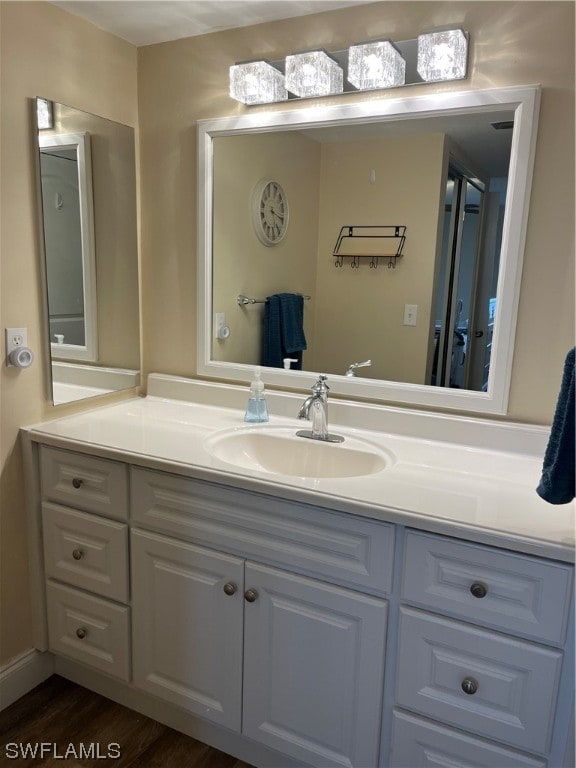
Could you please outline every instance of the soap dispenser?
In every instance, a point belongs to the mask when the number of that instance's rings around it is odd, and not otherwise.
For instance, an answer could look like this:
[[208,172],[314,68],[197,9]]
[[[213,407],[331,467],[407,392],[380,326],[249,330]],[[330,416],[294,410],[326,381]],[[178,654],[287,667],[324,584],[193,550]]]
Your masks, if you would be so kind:
[[254,379],[251,384],[250,389],[250,395],[244,419],[246,423],[263,423],[269,420],[267,404],[265,396],[264,385],[261,379],[261,369],[257,367],[254,374]]

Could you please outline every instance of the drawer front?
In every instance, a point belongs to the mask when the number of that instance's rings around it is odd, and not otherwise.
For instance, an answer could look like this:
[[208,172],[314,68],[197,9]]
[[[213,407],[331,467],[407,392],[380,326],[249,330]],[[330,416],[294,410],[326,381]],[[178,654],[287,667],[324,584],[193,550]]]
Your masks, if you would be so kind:
[[121,463],[43,446],[41,450],[41,479],[42,495],[44,499],[61,503],[88,512],[92,512],[116,519],[128,520],[128,496],[127,467]]
[[283,501],[274,498],[162,473],[131,467],[131,520],[155,530],[183,537],[245,557],[252,557],[348,585],[365,588],[378,593],[391,591],[394,545],[394,527],[347,515],[328,512],[311,506]]
[[562,644],[565,636],[572,591],[573,567],[509,552],[411,531],[407,533],[405,562],[402,583],[402,597],[438,611],[449,612],[476,623],[487,624],[503,631],[522,634],[547,642]]
[[125,681],[130,681],[130,659],[129,608],[122,606],[49,581],[47,587],[48,626],[50,650],[86,664],[98,670]]
[[399,656],[396,680],[398,705],[466,730],[531,751],[544,753],[548,745],[555,709],[562,659],[561,651],[526,642],[430,614],[402,607],[400,611],[399,643],[402,651]]
[[436,723],[395,710],[393,717],[393,727],[390,768],[438,768],[443,765],[452,768],[536,768],[546,768],[546,761],[536,758],[532,758],[490,742],[475,738],[467,734],[443,727]]
[[45,501],[42,506],[45,571],[48,576],[125,603],[129,598],[128,565],[128,525],[119,523],[72,510]]

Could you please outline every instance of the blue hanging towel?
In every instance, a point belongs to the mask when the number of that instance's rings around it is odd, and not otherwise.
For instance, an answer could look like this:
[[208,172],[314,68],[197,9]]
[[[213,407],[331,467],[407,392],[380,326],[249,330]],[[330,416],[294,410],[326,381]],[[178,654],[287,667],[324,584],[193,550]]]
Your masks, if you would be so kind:
[[264,314],[262,366],[282,368],[284,357],[294,357],[298,362],[292,365],[292,369],[301,370],[302,366],[302,353],[307,347],[303,326],[303,295],[283,293],[270,296],[266,299]]
[[569,502],[575,497],[575,466],[576,462],[575,449],[575,365],[576,347],[568,353],[565,363],[562,380],[549,440],[544,457],[542,476],[536,491],[544,500],[552,504],[564,504]]

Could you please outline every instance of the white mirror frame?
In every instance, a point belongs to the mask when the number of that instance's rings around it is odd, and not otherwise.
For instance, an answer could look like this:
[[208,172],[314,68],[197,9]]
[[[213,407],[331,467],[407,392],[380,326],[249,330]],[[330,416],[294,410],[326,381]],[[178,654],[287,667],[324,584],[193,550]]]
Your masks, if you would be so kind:
[[[330,374],[331,393],[388,402],[491,414],[503,414],[507,412],[516,324],[535,150],[540,97],[540,86],[521,86],[505,88],[460,92],[448,92],[397,99],[372,100],[339,105],[298,107],[285,111],[250,111],[240,116],[198,121],[198,376],[250,382],[255,366],[211,360],[212,340],[212,295],[213,139],[219,136],[230,136],[238,132],[255,133],[291,129],[439,116],[447,112],[465,114],[489,109],[493,111],[514,110],[514,123],[497,292],[498,301],[487,393]],[[267,384],[293,389],[309,388],[318,374],[314,372],[264,368],[263,377]]]
[[52,357],[62,360],[82,360],[94,362],[98,360],[96,274],[96,264],[94,230],[94,213],[90,137],[88,133],[77,133],[73,134],[55,134],[39,137],[39,149],[61,147],[75,150],[77,156],[82,254],[85,345],[60,344],[50,341]]

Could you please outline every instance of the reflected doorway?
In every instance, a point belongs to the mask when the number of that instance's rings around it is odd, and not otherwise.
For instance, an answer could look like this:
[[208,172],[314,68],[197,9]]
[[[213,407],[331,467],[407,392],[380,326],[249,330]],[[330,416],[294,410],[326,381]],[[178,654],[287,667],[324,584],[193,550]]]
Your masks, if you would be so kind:
[[496,310],[496,291],[506,183],[501,180],[491,180],[488,190],[480,180],[454,162],[450,162],[446,186],[443,231],[434,334],[433,358],[430,385],[487,392],[494,321]]

